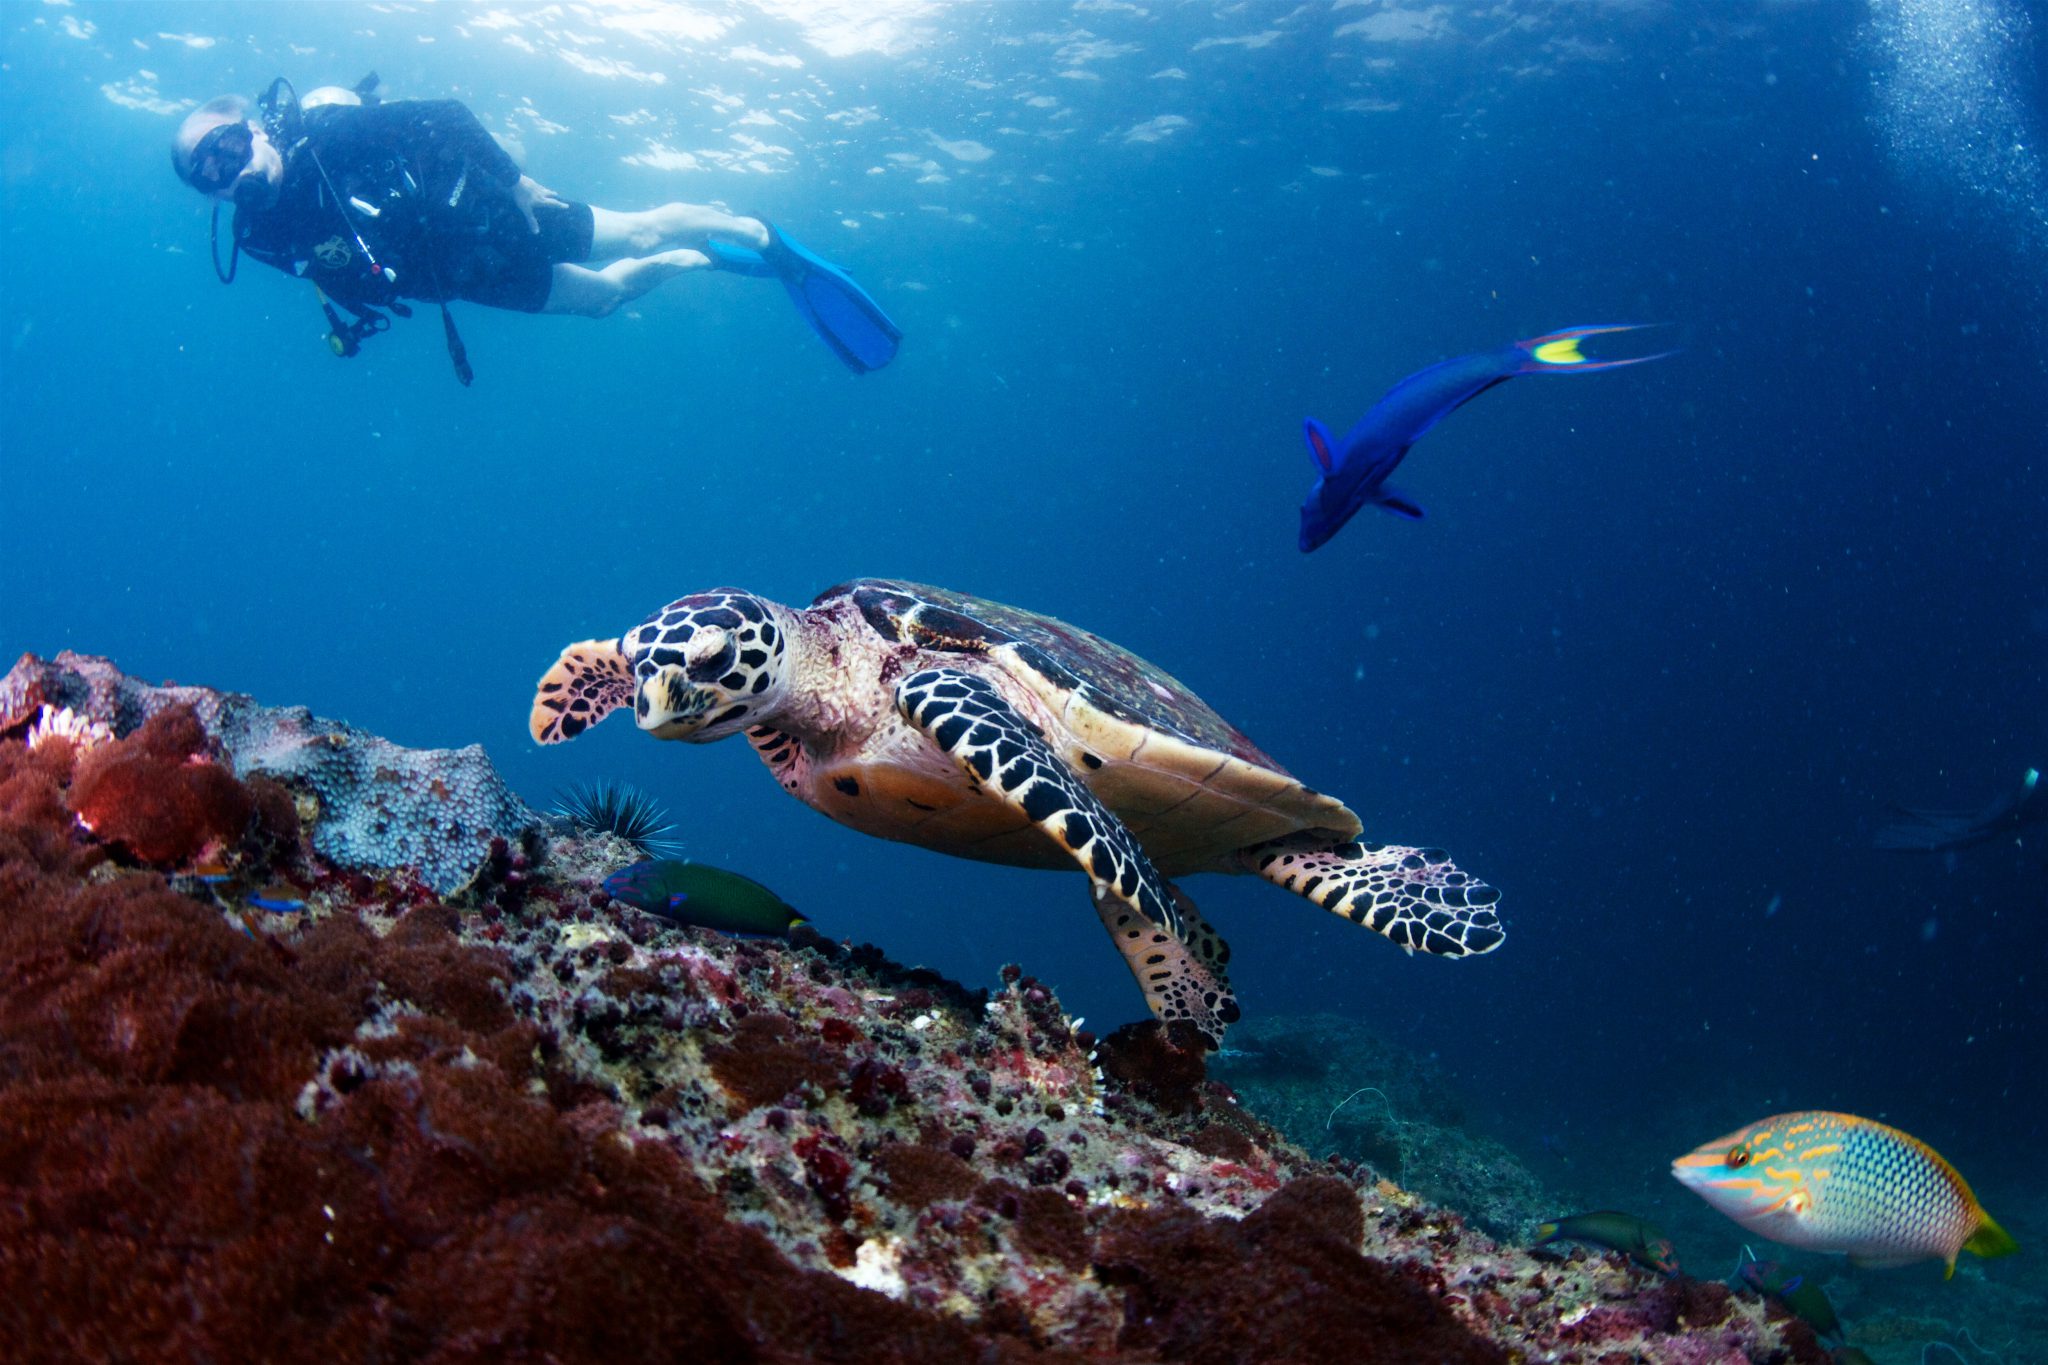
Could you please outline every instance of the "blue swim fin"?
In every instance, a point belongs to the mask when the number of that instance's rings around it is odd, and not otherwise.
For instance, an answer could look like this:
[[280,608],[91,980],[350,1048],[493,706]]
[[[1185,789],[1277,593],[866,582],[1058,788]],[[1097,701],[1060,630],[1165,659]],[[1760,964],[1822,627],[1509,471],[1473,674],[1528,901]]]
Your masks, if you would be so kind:
[[753,276],[779,277],[803,319],[849,368],[858,374],[882,368],[893,359],[903,334],[876,302],[841,269],[807,250],[770,222],[768,247],[760,253],[712,241],[705,249],[716,268]]
[[707,241],[700,248],[710,259],[714,268],[753,277],[775,277],[778,273],[757,251],[717,241]]

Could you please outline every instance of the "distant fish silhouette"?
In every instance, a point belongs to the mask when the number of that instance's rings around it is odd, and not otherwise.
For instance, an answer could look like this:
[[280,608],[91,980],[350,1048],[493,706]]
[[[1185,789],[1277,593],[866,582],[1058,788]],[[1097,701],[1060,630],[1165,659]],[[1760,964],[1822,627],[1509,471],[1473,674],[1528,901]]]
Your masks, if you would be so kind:
[[2029,767],[2017,787],[1976,811],[1894,807],[1906,819],[1879,829],[1874,841],[1877,848],[1925,851],[1949,851],[1985,842],[2035,826],[2048,826],[2048,798],[2042,795],[2039,770]]

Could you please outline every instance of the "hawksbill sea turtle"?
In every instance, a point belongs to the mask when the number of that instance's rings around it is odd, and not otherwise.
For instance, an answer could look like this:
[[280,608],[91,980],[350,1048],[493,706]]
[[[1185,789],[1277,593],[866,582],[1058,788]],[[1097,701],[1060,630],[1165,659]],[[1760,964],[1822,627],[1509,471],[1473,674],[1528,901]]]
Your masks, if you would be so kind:
[[708,742],[743,733],[781,785],[805,804],[858,831],[977,860],[1032,867],[1078,867],[1090,877],[1096,908],[1159,1019],[1192,1021],[1212,1048],[1239,1011],[1224,971],[1229,949],[1169,878],[1202,871],[1251,872],[1401,944],[1446,958],[1489,952],[1502,942],[1495,889],[1457,868],[1442,850],[1357,842],[1362,822],[1341,802],[1304,786],[1173,677],[1107,640],[1049,617],[926,585],[864,578],[832,588],[800,610],[736,589],[717,589],[674,600],[618,639],[572,643],[540,680],[528,723],[538,743],[565,743],[621,707],[656,738]]

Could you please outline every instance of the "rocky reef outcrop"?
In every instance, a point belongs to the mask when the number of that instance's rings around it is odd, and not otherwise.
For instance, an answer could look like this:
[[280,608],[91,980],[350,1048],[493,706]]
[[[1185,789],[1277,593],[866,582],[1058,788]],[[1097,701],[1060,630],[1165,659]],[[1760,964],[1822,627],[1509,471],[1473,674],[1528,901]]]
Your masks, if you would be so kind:
[[126,734],[166,708],[188,707],[205,728],[224,766],[240,777],[259,775],[287,783],[305,806],[315,853],[337,869],[374,872],[404,869],[428,888],[446,894],[463,884],[486,856],[493,836],[518,841],[540,827],[542,818],[507,787],[478,744],[455,750],[404,748],[349,724],[317,716],[304,707],[265,706],[244,694],[194,687],[152,685],[126,676],[106,659],[66,652],[49,663],[27,655],[0,682],[0,724],[21,724],[45,710],[79,716]]
[[23,660],[0,685],[0,1337],[11,1360],[215,1359],[888,1361],[1823,1362],[1811,1333],[1712,1282],[1658,1278],[1612,1255],[1524,1253],[1354,1161],[1318,1161],[1263,1122],[1209,1071],[1195,1041],[1148,1022],[1094,1037],[1021,967],[979,991],[800,928],[790,942],[739,940],[672,925],[609,902],[598,883],[612,851],[549,829],[500,782],[479,750],[410,752],[299,712],[197,688],[149,689],[98,659]]

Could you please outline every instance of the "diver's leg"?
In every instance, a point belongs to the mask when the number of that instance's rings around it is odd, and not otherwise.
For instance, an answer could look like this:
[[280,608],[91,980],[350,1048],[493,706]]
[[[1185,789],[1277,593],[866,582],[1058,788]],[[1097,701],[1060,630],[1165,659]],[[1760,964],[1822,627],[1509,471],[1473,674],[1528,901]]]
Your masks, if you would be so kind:
[[759,220],[732,215],[712,206],[672,203],[641,211],[616,211],[592,206],[593,236],[591,260],[647,251],[666,244],[694,244],[715,236],[755,250],[768,245],[767,229]]
[[595,317],[605,317],[622,304],[639,298],[666,280],[688,271],[707,267],[712,263],[703,252],[682,248],[646,257],[618,260],[598,270],[562,263],[553,266],[553,281],[542,312]]

